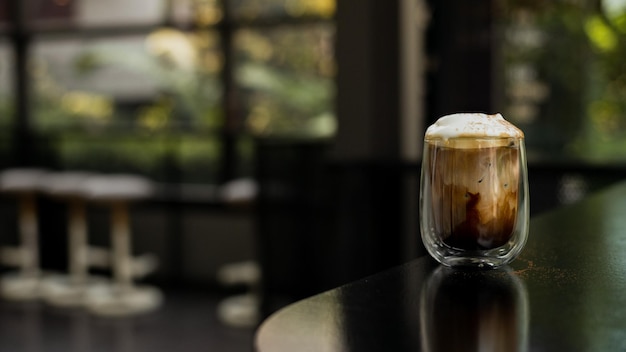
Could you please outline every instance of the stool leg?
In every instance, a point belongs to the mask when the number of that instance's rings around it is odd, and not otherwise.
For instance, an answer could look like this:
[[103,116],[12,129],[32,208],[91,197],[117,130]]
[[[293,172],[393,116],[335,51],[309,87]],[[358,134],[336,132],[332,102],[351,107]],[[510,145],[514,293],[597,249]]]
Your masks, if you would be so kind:
[[110,281],[89,274],[89,264],[88,227],[86,213],[86,207],[84,199],[79,197],[69,197],[68,204],[68,274],[47,275],[42,283],[42,297],[51,305],[62,307],[87,306],[92,295],[100,295]]
[[111,213],[111,235],[113,278],[112,288],[100,295],[92,297],[88,305],[90,311],[95,314],[105,316],[120,316],[131,315],[150,311],[161,305],[163,299],[160,290],[149,286],[133,284],[133,259],[131,249],[131,236],[128,203],[121,201],[112,202]]
[[19,228],[21,244],[24,257],[21,269],[21,273],[26,276],[32,278],[36,277],[40,274],[39,253],[38,227],[37,220],[37,210],[35,194],[31,193],[20,195],[19,202]]
[[124,202],[114,202],[112,206],[112,233],[113,267],[115,283],[120,291],[129,290],[132,285],[132,266],[131,262],[132,258],[131,251],[130,226],[128,212],[128,205]]
[[18,199],[18,230],[20,239],[18,263],[19,269],[14,273],[9,273],[1,277],[0,282],[0,293],[5,298],[13,300],[28,300],[40,298],[41,293],[41,271],[39,261],[39,246],[37,216],[36,196],[35,193],[22,193]]
[[81,285],[86,283],[88,271],[87,254],[87,231],[86,214],[84,202],[79,199],[71,199],[69,205],[69,217],[68,221],[69,231],[69,271],[72,284]]

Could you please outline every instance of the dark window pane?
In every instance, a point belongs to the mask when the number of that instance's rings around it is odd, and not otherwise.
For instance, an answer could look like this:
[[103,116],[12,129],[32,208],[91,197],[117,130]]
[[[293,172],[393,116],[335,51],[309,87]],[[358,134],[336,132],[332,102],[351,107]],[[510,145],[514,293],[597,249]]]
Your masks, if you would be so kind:
[[24,13],[28,21],[32,23],[54,21],[60,22],[67,21],[72,21],[77,11],[77,0],[21,0],[24,2],[20,6],[24,6]]
[[236,57],[236,80],[246,108],[245,115],[246,126],[256,135],[308,136],[328,137],[334,134],[336,124],[333,109],[335,64],[333,54],[334,27],[326,24],[317,25],[283,26],[265,30],[243,29],[236,32],[234,41]]
[[0,0],[0,28],[6,27],[8,25],[9,21],[9,1],[11,0]]

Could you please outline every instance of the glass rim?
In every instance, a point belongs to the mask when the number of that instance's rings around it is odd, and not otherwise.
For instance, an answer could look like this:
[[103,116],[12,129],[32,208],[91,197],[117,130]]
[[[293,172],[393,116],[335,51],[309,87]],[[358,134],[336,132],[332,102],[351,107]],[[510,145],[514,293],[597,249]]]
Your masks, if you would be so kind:
[[481,136],[463,135],[461,136],[448,137],[436,136],[425,136],[424,139],[425,141],[434,140],[464,140],[508,140],[512,139],[517,140],[524,140],[524,137],[514,136]]
[[500,147],[520,147],[524,146],[524,138],[522,137],[505,136],[499,137],[472,137],[465,136],[461,137],[444,138],[442,137],[426,138],[424,140],[424,148],[433,147],[440,147],[454,149],[476,149]]

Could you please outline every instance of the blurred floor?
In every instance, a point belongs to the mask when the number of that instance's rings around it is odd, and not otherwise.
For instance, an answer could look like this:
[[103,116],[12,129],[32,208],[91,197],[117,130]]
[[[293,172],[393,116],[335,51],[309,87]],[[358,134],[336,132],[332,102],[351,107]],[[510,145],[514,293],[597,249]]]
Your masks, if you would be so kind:
[[90,315],[84,311],[53,308],[42,303],[27,303],[0,301],[0,352],[61,352],[81,352],[104,351],[110,352],[165,351],[206,351],[239,352],[252,351],[253,328],[233,328],[225,326],[219,322],[216,314],[217,304],[226,296],[210,293],[192,292],[167,292],[165,305],[157,311],[141,316],[130,318],[101,318]]

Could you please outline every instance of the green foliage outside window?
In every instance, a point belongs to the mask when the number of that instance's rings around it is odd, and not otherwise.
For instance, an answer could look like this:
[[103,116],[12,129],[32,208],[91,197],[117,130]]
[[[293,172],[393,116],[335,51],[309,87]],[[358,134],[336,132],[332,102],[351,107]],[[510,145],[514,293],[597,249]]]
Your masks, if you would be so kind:
[[529,0],[512,0],[504,2],[502,22],[503,44],[501,52],[504,59],[505,75],[505,113],[515,122],[521,125],[526,132],[530,152],[534,150],[544,155],[565,156],[592,162],[608,163],[626,161],[626,64],[626,1],[618,0],[545,1]]
[[[134,172],[146,174],[156,179],[168,180],[173,170],[183,182],[216,182],[224,149],[222,136],[226,123],[226,111],[230,109],[237,124],[235,145],[238,167],[242,176],[250,175],[253,152],[253,137],[278,137],[315,138],[332,136],[335,130],[334,95],[333,27],[329,22],[280,25],[281,18],[331,18],[334,12],[334,0],[315,1],[303,0],[266,0],[228,1],[230,20],[248,23],[231,31],[234,98],[235,109],[225,106],[223,76],[225,53],[221,43],[220,22],[225,21],[220,2],[212,0],[193,0],[192,20],[198,25],[192,30],[164,27],[142,36],[132,34],[94,40],[80,39],[58,46],[51,45],[35,53],[30,66],[32,97],[32,124],[37,133],[49,137],[62,168],[114,172]],[[278,25],[255,27],[253,22],[271,17]]]

